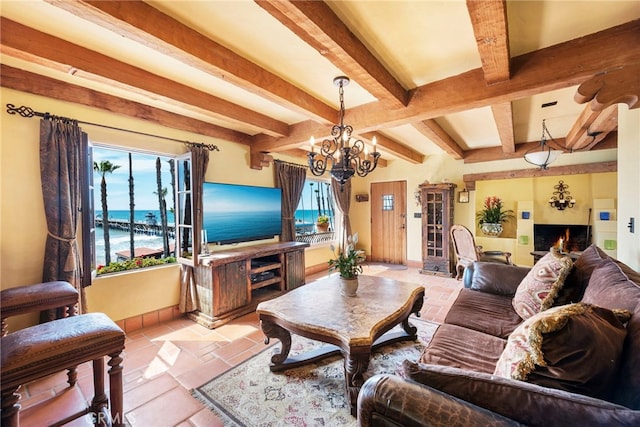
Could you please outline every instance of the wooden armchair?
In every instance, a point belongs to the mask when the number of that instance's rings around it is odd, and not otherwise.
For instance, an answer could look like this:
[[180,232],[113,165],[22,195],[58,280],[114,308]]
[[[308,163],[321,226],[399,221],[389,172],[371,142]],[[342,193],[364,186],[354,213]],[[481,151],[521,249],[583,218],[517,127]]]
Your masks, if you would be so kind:
[[[9,427],[18,427],[20,423],[19,414],[19,390],[22,385],[61,371],[68,370],[68,382],[71,388],[77,381],[76,366],[89,361],[93,361],[94,398],[85,410],[66,418],[64,422],[92,413],[97,425],[124,425],[122,408],[123,402],[121,354],[124,348],[125,334],[112,320],[102,313],[77,315],[78,291],[68,282],[49,282],[7,289],[0,292],[2,327],[0,346],[1,425]],[[9,333],[6,318],[25,313],[50,310],[50,321]],[[108,354],[109,360],[110,400],[104,390],[104,357]],[[53,312],[61,309],[64,317],[56,320]],[[110,401],[111,413],[106,412]]]
[[456,257],[456,279],[461,279],[465,268],[476,261],[495,262],[506,264],[512,264],[511,259],[511,253],[500,251],[483,251],[481,246],[476,245],[473,235],[469,229],[462,225],[458,224],[453,224],[450,229],[450,234],[453,247]]

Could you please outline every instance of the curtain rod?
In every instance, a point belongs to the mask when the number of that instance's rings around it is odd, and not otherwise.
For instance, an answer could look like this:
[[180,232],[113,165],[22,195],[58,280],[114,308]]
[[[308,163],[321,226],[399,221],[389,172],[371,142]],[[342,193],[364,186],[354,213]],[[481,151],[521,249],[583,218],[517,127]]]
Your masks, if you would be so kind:
[[16,107],[12,104],[6,104],[7,109],[7,113],[13,115],[17,114],[24,118],[39,117],[46,119],[57,119],[71,121],[76,121],[77,123],[100,127],[115,130],[141,135],[183,143],[188,145],[204,147],[211,151],[220,151],[217,145],[211,144],[198,143],[157,135],[126,129],[95,123],[71,119],[66,117],[53,115],[47,112],[45,113],[38,112],[29,107],[25,106]]
[[295,163],[289,162],[282,160],[278,159],[274,159],[273,162],[277,162],[293,166],[295,166],[303,168],[308,168],[308,165],[304,165]]

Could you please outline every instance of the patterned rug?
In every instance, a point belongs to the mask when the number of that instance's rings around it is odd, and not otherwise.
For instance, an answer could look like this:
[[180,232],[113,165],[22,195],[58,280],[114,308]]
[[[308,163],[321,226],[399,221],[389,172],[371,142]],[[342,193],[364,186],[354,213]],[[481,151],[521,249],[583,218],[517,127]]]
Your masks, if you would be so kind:
[[[305,427],[318,426],[356,426],[356,420],[350,413],[345,400],[343,362],[342,356],[334,356],[321,361],[281,372],[274,373],[269,370],[270,357],[281,345],[276,344],[192,391],[192,394],[223,419],[226,426],[266,427],[287,426]],[[405,359],[416,360],[436,329],[438,324],[420,320],[412,316],[411,323],[418,328],[418,340],[400,342],[384,346],[373,352],[366,377],[381,373],[390,373],[403,376],[401,364]],[[320,347],[323,343],[292,335],[291,356]]]

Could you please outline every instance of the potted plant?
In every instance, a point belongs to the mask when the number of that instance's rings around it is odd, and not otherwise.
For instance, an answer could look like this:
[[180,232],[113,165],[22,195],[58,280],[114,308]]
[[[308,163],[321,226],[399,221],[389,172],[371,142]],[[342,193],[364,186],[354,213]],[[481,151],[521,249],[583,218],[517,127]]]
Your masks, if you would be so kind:
[[482,210],[476,214],[480,227],[484,234],[494,236],[499,236],[503,230],[502,223],[506,222],[514,216],[513,210],[505,210],[503,201],[498,196],[489,196],[484,201]]
[[347,245],[342,249],[338,250],[331,244],[331,249],[336,257],[329,260],[329,272],[338,270],[342,285],[342,293],[346,296],[355,296],[357,291],[358,283],[357,276],[363,271],[361,263],[367,259],[364,250],[357,250],[355,247],[358,241],[358,235],[357,233],[347,238]]
[[318,230],[318,231],[325,232],[328,230],[329,226],[329,217],[326,215],[319,215],[316,222],[316,226]]

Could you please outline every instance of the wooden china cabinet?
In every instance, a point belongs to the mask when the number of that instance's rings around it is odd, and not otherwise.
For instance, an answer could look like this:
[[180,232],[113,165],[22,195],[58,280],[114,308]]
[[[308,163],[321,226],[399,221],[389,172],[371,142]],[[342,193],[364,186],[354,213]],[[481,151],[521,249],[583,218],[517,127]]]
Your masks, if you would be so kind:
[[451,277],[453,269],[453,261],[449,231],[454,219],[454,198],[456,185],[451,183],[435,184],[420,184],[420,191],[422,214],[422,258],[423,265],[420,271],[423,274],[430,274]]

